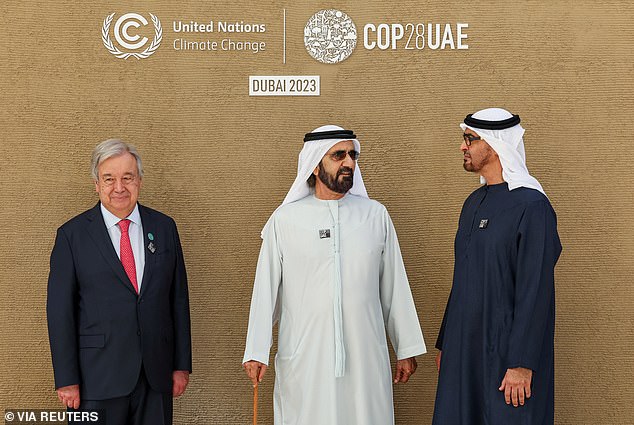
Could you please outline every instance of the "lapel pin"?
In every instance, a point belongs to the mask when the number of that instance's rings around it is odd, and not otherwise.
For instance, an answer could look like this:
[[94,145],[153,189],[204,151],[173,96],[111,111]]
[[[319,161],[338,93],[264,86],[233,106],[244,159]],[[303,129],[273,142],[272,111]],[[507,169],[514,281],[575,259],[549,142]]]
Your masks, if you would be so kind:
[[148,239],[151,241],[155,240],[154,239],[154,237],[153,233],[149,232],[147,235]]
[[156,248],[154,244],[152,243],[154,242],[150,242],[148,245],[148,250],[152,253],[154,253],[156,250]]
[[483,229],[487,228],[489,219],[482,219],[479,224],[479,228],[482,229]]

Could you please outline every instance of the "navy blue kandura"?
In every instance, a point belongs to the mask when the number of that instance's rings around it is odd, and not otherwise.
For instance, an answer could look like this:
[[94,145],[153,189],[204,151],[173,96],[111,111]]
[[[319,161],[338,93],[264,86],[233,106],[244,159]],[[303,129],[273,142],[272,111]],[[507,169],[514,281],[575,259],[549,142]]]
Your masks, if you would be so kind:
[[[557,231],[556,216],[547,197],[537,190],[522,187],[509,191],[507,183],[479,187],[468,197],[462,210],[455,242],[455,264],[453,284],[436,345],[442,355],[433,421],[434,425],[545,425],[554,423],[554,335],[555,313],[554,267],[562,251]],[[503,392],[498,391],[507,369],[521,367],[533,370],[532,395],[523,406],[506,405]]]

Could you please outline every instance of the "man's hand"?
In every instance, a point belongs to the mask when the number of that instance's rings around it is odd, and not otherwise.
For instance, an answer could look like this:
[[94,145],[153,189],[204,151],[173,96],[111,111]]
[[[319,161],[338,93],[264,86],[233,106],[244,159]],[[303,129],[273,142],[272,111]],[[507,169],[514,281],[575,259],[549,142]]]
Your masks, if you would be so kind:
[[414,374],[417,368],[417,363],[415,357],[405,359],[401,360],[397,360],[394,381],[395,384],[400,382],[404,383],[408,382],[411,375]]
[[439,351],[435,359],[435,362],[437,367],[438,373],[440,369],[440,368],[442,353],[442,351]]
[[74,385],[66,386],[58,388],[57,391],[58,397],[64,406],[75,409],[78,409],[80,404],[80,393],[79,384]]
[[506,373],[500,386],[498,391],[504,391],[505,399],[507,405],[512,403],[514,407],[523,406],[525,403],[525,398],[527,399],[531,397],[531,391],[532,369],[520,368],[507,369]]
[[247,375],[252,382],[254,387],[260,382],[261,382],[265,373],[267,369],[267,365],[257,361],[252,360],[244,363],[243,367]]
[[189,371],[173,371],[173,397],[179,397],[184,393],[189,381]]

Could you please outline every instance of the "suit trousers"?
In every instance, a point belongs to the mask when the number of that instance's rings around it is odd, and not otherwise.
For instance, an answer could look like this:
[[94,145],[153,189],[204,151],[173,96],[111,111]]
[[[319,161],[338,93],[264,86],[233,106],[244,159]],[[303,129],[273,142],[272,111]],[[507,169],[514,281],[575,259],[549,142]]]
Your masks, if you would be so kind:
[[112,425],[172,425],[173,402],[172,394],[155,392],[150,386],[145,375],[144,368],[142,368],[136,385],[132,393],[126,396],[103,400],[82,400],[78,409],[68,409],[68,411],[99,412],[99,422],[69,422],[69,424]]

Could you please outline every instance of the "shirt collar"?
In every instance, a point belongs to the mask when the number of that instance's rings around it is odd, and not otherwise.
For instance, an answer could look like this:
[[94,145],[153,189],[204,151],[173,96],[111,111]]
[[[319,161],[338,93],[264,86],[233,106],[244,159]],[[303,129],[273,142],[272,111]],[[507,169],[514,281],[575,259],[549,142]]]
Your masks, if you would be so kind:
[[[106,209],[104,205],[100,202],[100,208],[107,230],[117,225],[121,219],[116,216]],[[141,219],[137,203],[132,211],[126,218],[137,225],[141,227]]]

